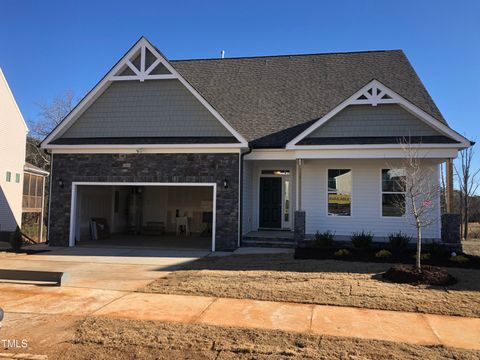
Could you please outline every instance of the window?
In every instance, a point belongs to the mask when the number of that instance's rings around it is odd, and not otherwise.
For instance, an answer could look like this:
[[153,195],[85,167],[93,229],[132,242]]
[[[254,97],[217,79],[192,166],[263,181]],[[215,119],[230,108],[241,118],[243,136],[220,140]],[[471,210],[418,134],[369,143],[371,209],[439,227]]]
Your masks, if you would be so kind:
[[382,216],[391,217],[399,217],[405,215],[405,182],[406,178],[404,169],[382,169]]
[[16,183],[20,183],[20,174],[18,173],[16,173],[15,180]]
[[352,180],[352,169],[328,169],[328,187],[327,191],[328,199],[328,216],[351,216],[351,202]]
[[11,173],[12,172],[8,171],[6,173],[6,180],[7,182],[11,182]]
[[284,183],[284,220],[287,224],[289,221],[289,216],[290,196],[290,182],[289,180],[285,180]]
[[261,171],[262,175],[280,175],[278,176],[286,175],[290,175],[290,171],[288,170],[263,170]]

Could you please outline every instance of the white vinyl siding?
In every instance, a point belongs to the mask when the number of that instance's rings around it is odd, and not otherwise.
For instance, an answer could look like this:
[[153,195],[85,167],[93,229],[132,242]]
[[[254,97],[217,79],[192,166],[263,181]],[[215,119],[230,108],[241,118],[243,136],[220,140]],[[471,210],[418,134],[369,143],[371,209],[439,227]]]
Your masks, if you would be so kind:
[[[0,232],[7,231],[13,231],[17,225],[21,226],[22,202],[22,198],[23,184],[15,182],[15,174],[22,174],[25,160],[26,136],[27,129],[10,90],[1,70],[0,71],[0,152],[1,156],[0,167]],[[10,178],[7,182],[7,170],[10,174]]]
[[[306,234],[314,234],[317,230],[321,232],[328,230],[335,232],[338,237],[348,239],[353,232],[365,230],[374,232],[376,240],[381,240],[393,232],[401,231],[415,236],[415,227],[409,223],[405,217],[382,217],[381,188],[381,168],[399,167],[399,160],[388,160],[376,159],[356,160],[340,159],[338,160],[304,160],[302,175],[302,207],[306,212]],[[352,216],[346,217],[327,216],[327,170],[329,169],[340,168],[352,169]],[[424,230],[424,238],[440,239],[440,219]],[[431,167],[433,173],[432,182],[439,182],[438,164],[426,163],[425,166]],[[436,215],[440,216],[440,200],[438,196],[434,203]]]

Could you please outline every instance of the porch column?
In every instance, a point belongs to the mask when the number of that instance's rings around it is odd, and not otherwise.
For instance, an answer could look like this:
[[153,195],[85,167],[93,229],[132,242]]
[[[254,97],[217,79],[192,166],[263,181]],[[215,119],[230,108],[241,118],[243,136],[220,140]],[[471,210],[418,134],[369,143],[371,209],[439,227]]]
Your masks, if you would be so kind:
[[302,193],[301,190],[302,174],[302,170],[303,160],[301,159],[297,159],[296,166],[296,210],[299,211],[302,209],[301,197]]
[[446,213],[452,213],[453,211],[453,203],[454,199],[453,186],[453,162],[450,158],[446,160],[446,187],[445,191],[446,191],[445,195],[446,205]]

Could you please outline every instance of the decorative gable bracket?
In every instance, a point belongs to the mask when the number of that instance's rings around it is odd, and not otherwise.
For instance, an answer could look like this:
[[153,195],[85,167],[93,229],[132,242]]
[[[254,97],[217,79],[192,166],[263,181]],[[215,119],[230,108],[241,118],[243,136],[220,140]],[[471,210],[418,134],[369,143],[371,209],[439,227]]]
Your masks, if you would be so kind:
[[363,105],[368,104],[373,106],[377,106],[379,104],[391,104],[398,103],[398,100],[394,99],[395,98],[394,94],[389,92],[385,87],[375,82],[372,86],[363,91],[360,95],[353,99],[352,104],[359,105]]
[[[350,105],[369,105],[376,106],[379,104],[397,104],[415,116],[420,120],[424,122],[444,135],[458,141],[459,144],[441,144],[438,146],[447,147],[457,147],[462,148],[469,147],[471,144],[469,140],[462,136],[421,109],[392,90],[388,88],[377,80],[374,79],[322,117],[288,143],[286,145],[286,149],[301,149],[315,147],[308,145],[298,145],[298,143],[341,111]],[[344,149],[350,145],[341,145],[340,147]],[[319,148],[325,148],[329,146],[319,146]],[[351,145],[353,147],[358,145]],[[392,145],[387,146],[392,147]]]
[[126,56],[118,65],[120,69],[108,78],[111,81],[138,80],[142,82],[146,80],[177,79],[178,77],[170,72],[167,68],[165,63],[165,59],[156,55],[157,51],[151,48],[147,42],[142,42],[133,52],[130,56]]

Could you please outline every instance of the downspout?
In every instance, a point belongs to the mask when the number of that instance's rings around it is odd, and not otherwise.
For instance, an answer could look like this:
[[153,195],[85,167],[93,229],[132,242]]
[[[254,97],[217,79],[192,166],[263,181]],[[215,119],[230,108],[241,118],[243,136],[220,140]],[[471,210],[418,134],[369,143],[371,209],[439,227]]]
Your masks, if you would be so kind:
[[249,146],[247,151],[244,152],[240,154],[240,174],[239,195],[239,228],[238,247],[240,247],[243,230],[243,205],[244,207],[243,200],[243,187],[244,183],[243,179],[244,167],[244,156],[249,154],[252,152],[252,148]]
[[49,244],[50,242],[51,228],[50,230],[51,224],[51,204],[52,194],[53,174],[53,167],[54,155],[52,150],[51,154],[50,165],[50,169],[49,190],[49,197],[48,210],[47,229],[47,233],[46,244]]

